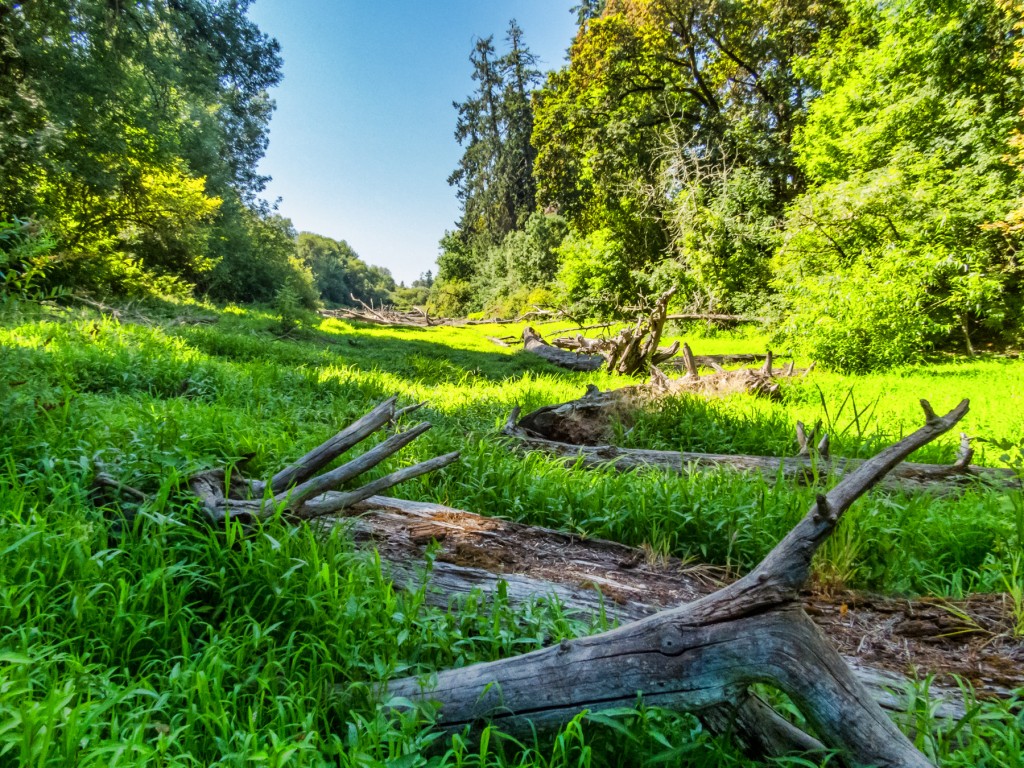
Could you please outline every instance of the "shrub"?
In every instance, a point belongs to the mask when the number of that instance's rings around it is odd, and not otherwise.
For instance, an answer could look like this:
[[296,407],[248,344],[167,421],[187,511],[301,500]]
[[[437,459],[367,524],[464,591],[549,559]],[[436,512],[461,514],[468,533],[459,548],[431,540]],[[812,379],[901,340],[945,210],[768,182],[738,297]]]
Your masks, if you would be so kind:
[[923,309],[927,296],[923,281],[911,271],[902,269],[904,265],[896,261],[882,260],[877,263],[858,263],[849,269],[802,280],[790,287],[790,312],[781,328],[780,338],[791,343],[800,354],[807,355],[824,367],[847,373],[863,372],[918,361],[929,347],[931,337],[945,329],[936,324]]
[[465,281],[457,279],[442,280],[438,279],[432,286],[427,306],[428,312],[433,315],[441,317],[462,317],[471,309],[474,298],[474,291],[472,285]]
[[570,235],[558,249],[561,265],[558,275],[563,300],[567,303],[578,306],[594,314],[605,314],[615,307],[629,303],[634,294],[633,283],[621,245],[610,229],[599,229],[585,236]]
[[28,219],[14,218],[10,221],[0,221],[0,289],[4,294],[25,298],[36,294],[49,268],[54,262],[53,252],[56,242],[43,227]]

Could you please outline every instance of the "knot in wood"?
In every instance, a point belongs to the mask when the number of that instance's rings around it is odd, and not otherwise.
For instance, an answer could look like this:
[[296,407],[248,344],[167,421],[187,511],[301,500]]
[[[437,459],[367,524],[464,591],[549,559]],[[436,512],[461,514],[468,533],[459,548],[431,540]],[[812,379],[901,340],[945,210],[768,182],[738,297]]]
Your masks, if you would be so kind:
[[664,630],[661,635],[659,641],[659,650],[663,655],[670,656],[678,656],[682,654],[685,649],[682,634],[673,628]]
[[559,652],[564,653],[569,651],[571,647],[571,642],[567,639],[562,639],[559,644]]
[[816,521],[821,522],[827,520],[834,520],[835,517],[827,498],[825,495],[819,494],[816,498],[816,504],[814,516]]

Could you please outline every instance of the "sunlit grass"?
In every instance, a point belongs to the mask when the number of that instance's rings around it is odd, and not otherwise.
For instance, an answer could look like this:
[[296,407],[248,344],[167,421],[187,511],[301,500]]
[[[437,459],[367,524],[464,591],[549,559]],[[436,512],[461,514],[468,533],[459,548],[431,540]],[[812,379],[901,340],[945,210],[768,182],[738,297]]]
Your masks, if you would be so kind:
[[[369,765],[415,766],[746,765],[729,745],[708,739],[693,718],[643,709],[577,720],[559,734],[519,743],[490,731],[486,743],[442,736],[414,715],[401,720],[380,710],[368,686],[397,674],[416,674],[516,653],[591,631],[543,599],[527,611],[475,597],[446,612],[425,605],[422,592],[395,592],[373,553],[354,549],[343,529],[324,539],[277,519],[247,536],[235,526],[210,531],[178,484],[192,471],[247,458],[246,473],[264,477],[393,393],[406,403],[429,400],[422,412],[436,427],[376,473],[458,448],[464,459],[444,472],[403,485],[397,494],[613,539],[742,571],[756,563],[807,508],[814,490],[723,471],[693,474],[582,472],[538,456],[517,457],[497,440],[497,429],[514,404],[529,409],[578,397],[589,382],[606,389],[623,383],[604,374],[570,374],[484,338],[518,332],[517,325],[400,330],[317,319],[286,340],[275,337],[273,315],[243,308],[187,307],[219,318],[215,325],[170,324],[179,308],[139,309],[153,324],[119,323],[91,312],[8,307],[0,331],[0,765],[50,766]],[[784,455],[795,452],[794,421],[832,421],[837,454],[863,455],[920,424],[919,396],[943,410],[970,396],[969,434],[1018,441],[1024,421],[1024,364],[995,359],[945,364],[853,379],[819,373],[787,387],[781,404],[737,396],[720,401],[682,400],[642,420],[627,440],[650,447]],[[854,586],[901,592],[1011,591],[1020,581],[1019,499],[978,489],[953,498],[873,494],[856,506],[822,555],[819,573]],[[924,698],[913,722],[921,748],[947,765],[1021,764],[1021,709],[1018,701],[981,703],[955,734],[932,720]],[[157,498],[154,510],[182,524],[159,524],[144,516],[127,519],[128,504],[92,494],[90,481],[96,462]],[[745,331],[692,341],[697,353],[761,351],[764,340]],[[958,440],[952,435],[917,458],[952,461]],[[985,450],[979,459],[998,465],[998,451]],[[859,420],[850,404],[840,407],[852,387]]]

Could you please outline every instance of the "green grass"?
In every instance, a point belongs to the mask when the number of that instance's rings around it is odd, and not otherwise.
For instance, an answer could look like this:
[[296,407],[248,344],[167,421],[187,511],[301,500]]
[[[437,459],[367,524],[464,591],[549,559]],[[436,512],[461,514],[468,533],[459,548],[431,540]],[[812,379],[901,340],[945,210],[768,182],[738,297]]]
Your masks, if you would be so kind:
[[[578,397],[590,381],[606,388],[622,384],[604,374],[570,374],[485,340],[517,327],[390,329],[323,320],[282,341],[273,335],[274,316],[245,308],[145,307],[152,325],[120,324],[91,312],[7,305],[0,325],[0,766],[205,766],[294,765],[487,766],[748,765],[727,743],[710,739],[693,718],[644,708],[576,720],[559,734],[517,742],[494,731],[474,740],[439,736],[420,715],[386,715],[369,687],[393,675],[417,674],[522,652],[597,629],[570,620],[548,600],[522,611],[476,597],[444,611],[424,605],[423,592],[396,592],[372,552],[356,550],[342,529],[323,539],[277,518],[247,536],[236,526],[207,528],[179,484],[191,471],[243,460],[248,476],[266,476],[393,393],[404,403],[428,399],[424,412],[436,427],[374,474],[457,448],[464,453],[459,465],[399,487],[396,494],[608,538],[743,570],[757,562],[808,507],[814,490],[722,472],[674,477],[659,473],[582,472],[536,456],[519,459],[496,442],[496,430],[514,404],[529,409]],[[794,453],[794,420],[832,422],[840,455],[863,455],[920,424],[919,396],[927,396],[939,410],[971,396],[968,433],[1014,443],[1024,431],[1024,363],[994,359],[948,363],[853,379],[821,373],[786,388],[782,404],[739,396],[719,401],[683,400],[645,418],[627,438],[634,444],[692,450]],[[859,502],[823,554],[819,572],[854,586],[897,592],[1019,591],[1023,579],[1021,499],[981,490],[946,499],[876,493]],[[932,722],[924,694],[913,721],[920,747],[949,766],[1024,764],[1020,700],[981,703],[953,732]],[[177,522],[163,524],[89,488],[96,463],[158,499],[151,509]],[[744,331],[691,342],[697,353],[757,351],[765,341]],[[927,461],[952,461],[958,440],[952,435],[915,457]],[[171,325],[174,314],[202,311],[219,317],[215,325]],[[979,461],[998,466],[1001,450],[985,449]]]

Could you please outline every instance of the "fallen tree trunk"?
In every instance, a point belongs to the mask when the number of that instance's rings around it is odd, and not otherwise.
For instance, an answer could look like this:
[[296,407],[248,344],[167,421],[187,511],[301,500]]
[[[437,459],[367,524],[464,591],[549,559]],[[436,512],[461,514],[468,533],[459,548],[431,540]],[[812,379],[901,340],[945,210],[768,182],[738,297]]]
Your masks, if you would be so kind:
[[[707,355],[694,355],[693,360],[698,367],[718,371],[722,370],[724,366],[729,365],[763,362],[766,358],[766,353],[733,353],[731,354]],[[673,368],[677,370],[686,370],[686,361],[681,357],[677,357],[664,363],[661,367]],[[775,355],[775,357],[788,357],[788,355]]]
[[388,315],[375,311],[370,311],[347,308],[339,308],[337,309],[323,309],[319,311],[320,316],[338,319],[350,320],[391,327],[418,329],[429,327],[437,324],[418,315],[404,314],[397,313]]
[[744,322],[756,322],[761,323],[768,322],[766,318],[732,314],[708,313],[679,313],[666,316],[668,320],[677,320],[704,321],[727,324],[732,324]]
[[[643,549],[481,515],[438,504],[375,496],[321,522],[324,526],[347,525],[358,543],[373,545],[398,586],[419,589],[424,577],[422,562],[428,546],[434,548],[425,597],[429,604],[444,608],[454,599],[477,590],[492,596],[502,592],[513,605],[524,605],[541,597],[554,597],[566,614],[588,621],[603,615],[611,622],[628,622],[649,616],[664,608],[705,597],[732,581],[724,568],[686,563],[671,557],[653,557]],[[895,713],[906,711],[907,674],[937,675],[930,692],[941,702],[941,717],[963,716],[961,693],[952,680],[954,675],[968,679],[980,695],[1006,695],[1010,690],[1024,685],[1024,667],[1014,662],[1012,643],[991,641],[1010,627],[1010,606],[1006,595],[977,595],[956,602],[931,599],[911,600],[844,591],[831,594],[803,593],[803,605],[883,707]]]
[[[600,445],[606,443],[618,427],[631,429],[638,413],[656,406],[668,396],[694,392],[682,386],[693,381],[684,379],[666,383],[655,369],[650,384],[629,386],[603,392],[593,385],[589,384],[583,397],[564,403],[542,407],[523,417],[519,424],[524,435],[580,445]],[[751,379],[757,391],[765,392],[774,380],[759,374]],[[696,394],[708,394],[697,389]]]
[[646,374],[652,367],[672,357],[680,347],[678,341],[663,349],[658,347],[666,320],[668,302],[675,292],[675,287],[663,293],[656,301],[649,314],[638,319],[633,327],[623,328],[614,338],[588,339],[579,334],[573,338],[556,338],[552,344],[560,348],[590,355],[600,355],[606,362],[608,372],[631,376]]
[[598,370],[605,365],[605,359],[599,356],[577,353],[559,349],[549,344],[530,326],[526,326],[523,331],[523,336],[524,351],[538,356],[560,367],[566,368],[571,370],[589,372]]
[[813,554],[830,535],[849,506],[911,453],[952,428],[969,410],[966,399],[945,417],[938,417],[924,400],[925,426],[861,465],[826,495],[820,495],[805,516],[750,574],[705,597],[603,633],[512,658],[439,672],[428,682],[416,677],[390,681],[383,693],[385,700],[433,703],[440,724],[454,729],[486,720],[512,730],[563,723],[583,709],[594,711],[633,704],[639,692],[647,703],[698,713],[711,707],[742,707],[754,683],[771,683],[789,695],[826,747],[838,750],[854,764],[881,766],[927,766],[932,765],[887,717],[800,606],[800,592],[809,578]]
[[[623,400],[602,403],[600,396],[612,393],[598,393],[589,396],[592,410],[588,410],[587,396],[572,403],[541,408],[517,421],[520,409],[514,409],[502,431],[522,450],[539,451],[565,460],[567,465],[594,468],[611,466],[621,471],[652,467],[680,473],[690,468],[701,470],[725,468],[743,472],[756,472],[768,478],[779,477],[798,484],[813,484],[831,477],[842,477],[860,468],[866,460],[831,457],[827,449],[827,435],[812,456],[806,445],[801,445],[801,455],[790,457],[724,454],[625,448],[597,442],[606,435],[609,421],[622,414]],[[1020,488],[1020,481],[1012,470],[970,465],[973,454],[963,435],[960,456],[952,465],[944,465],[901,462],[879,481],[879,487],[890,490],[910,492],[925,490],[950,491],[979,484],[1008,489]],[[594,416],[594,410],[601,410],[600,419]],[[798,435],[803,428],[798,423]]]
[[[223,475],[216,471],[198,475],[198,492],[212,521],[264,516],[282,506],[288,514],[325,526],[350,525],[357,540],[374,545],[396,583],[418,589],[423,578],[422,559],[427,545],[435,547],[426,602],[444,607],[456,596],[475,590],[503,594],[516,605],[547,595],[555,596],[568,613],[629,621],[651,616],[660,608],[682,602],[702,602],[729,582],[724,571],[712,567],[687,565],[667,558],[650,559],[640,549],[485,517],[439,505],[365,495],[455,458],[453,454],[397,472],[351,493],[329,490],[341,477],[374,460],[372,451],[318,478],[315,474],[342,452],[378,429],[389,426],[419,406],[396,409],[392,398],[264,483],[234,479],[225,493]],[[846,593],[831,599],[802,595],[803,605],[852,663],[855,675],[883,706],[901,713],[907,704],[901,696],[907,668],[973,677],[984,692],[1000,694],[1023,683],[1020,666],[1008,661],[1001,644],[990,641],[1010,615],[1005,605],[974,599],[945,608],[940,602],[890,600]],[[819,744],[787,723],[756,697],[743,696],[737,704],[701,710],[701,717],[711,729],[731,732],[749,746],[769,753],[818,748]],[[940,715],[953,718],[964,715],[957,691],[934,684],[930,694],[940,694]],[[377,457],[391,454],[424,430],[423,424],[378,445]],[[96,484],[114,488],[145,504],[146,496],[100,472]],[[267,499],[253,507],[253,496]]]

